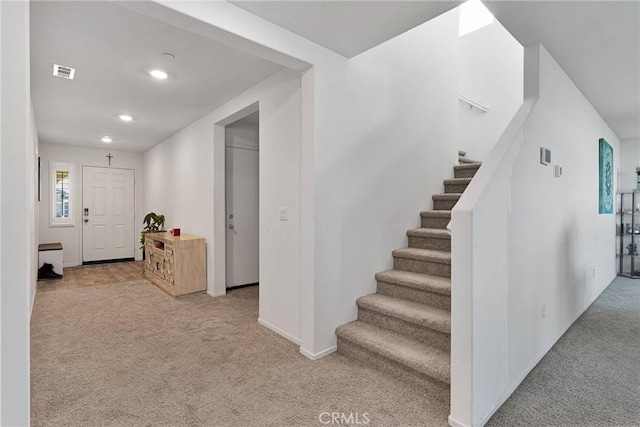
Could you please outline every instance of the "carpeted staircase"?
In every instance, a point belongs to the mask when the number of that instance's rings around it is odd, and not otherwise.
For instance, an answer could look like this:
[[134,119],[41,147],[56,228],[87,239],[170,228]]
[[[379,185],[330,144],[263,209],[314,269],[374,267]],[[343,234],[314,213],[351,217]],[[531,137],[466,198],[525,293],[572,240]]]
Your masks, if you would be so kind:
[[359,319],[336,328],[338,340],[338,353],[355,358],[409,380],[416,381],[427,389],[431,396],[449,402],[450,364],[450,338],[451,240],[446,228],[451,218],[451,210],[482,163],[466,158],[466,153],[459,151],[459,165],[454,166],[454,179],[444,180],[445,193],[433,195],[433,210],[421,212],[421,228],[407,230],[409,248],[393,250],[393,269],[376,273],[377,293],[361,297],[357,301]]

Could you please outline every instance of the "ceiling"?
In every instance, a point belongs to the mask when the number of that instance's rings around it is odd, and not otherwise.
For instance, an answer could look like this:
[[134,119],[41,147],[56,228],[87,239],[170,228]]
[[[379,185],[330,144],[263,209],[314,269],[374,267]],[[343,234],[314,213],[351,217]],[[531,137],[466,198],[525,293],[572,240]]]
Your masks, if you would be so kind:
[[486,1],[485,5],[511,34],[525,47],[540,41],[578,87],[620,139],[640,138],[640,2],[636,1]]
[[[640,48],[639,43],[640,1],[491,1],[484,3],[524,47],[541,41],[552,55],[618,136],[623,139],[640,137]],[[402,1],[233,1],[237,6],[246,10],[347,57],[352,57],[448,10],[462,2]]]
[[[109,2],[37,2],[31,2],[31,80],[33,104],[40,141],[46,142],[134,151],[144,151],[279,70],[279,66],[178,28],[155,20]],[[53,63],[76,68],[75,80],[68,80],[52,76]],[[161,68],[169,74],[168,80],[158,81],[147,75],[151,68]],[[134,120],[126,123],[118,119],[118,114],[130,114]],[[115,140],[107,145],[100,140],[103,135],[110,135]],[[176,59],[163,56],[164,51],[172,53]]]
[[461,4],[464,1],[354,1],[334,0],[332,1],[230,1],[235,5],[346,57],[350,58],[429,20]]
[[[144,151],[280,69],[276,65],[110,2],[31,2],[31,64],[32,96],[40,141],[105,148],[100,139],[106,133],[115,139],[108,147],[133,151]],[[523,46],[541,41],[621,139],[640,137],[640,57],[640,2],[582,1],[486,1],[486,5]],[[461,2],[401,1],[240,1],[233,4],[347,57],[355,56],[456,6]],[[72,81],[52,76],[53,63],[76,67],[76,79]],[[155,81],[146,72],[153,67],[161,67],[171,75],[166,81]],[[134,119],[130,124],[119,121],[117,116],[124,113],[132,115]],[[175,54],[174,61],[162,56],[163,51]]]

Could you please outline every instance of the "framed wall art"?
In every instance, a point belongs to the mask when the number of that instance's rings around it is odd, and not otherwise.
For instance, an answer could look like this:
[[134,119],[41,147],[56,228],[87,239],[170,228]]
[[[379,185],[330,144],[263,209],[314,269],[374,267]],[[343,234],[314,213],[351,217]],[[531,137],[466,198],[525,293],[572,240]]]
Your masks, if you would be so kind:
[[613,214],[613,197],[614,199],[613,178],[614,165],[613,162],[613,149],[604,138],[599,139],[599,214]]

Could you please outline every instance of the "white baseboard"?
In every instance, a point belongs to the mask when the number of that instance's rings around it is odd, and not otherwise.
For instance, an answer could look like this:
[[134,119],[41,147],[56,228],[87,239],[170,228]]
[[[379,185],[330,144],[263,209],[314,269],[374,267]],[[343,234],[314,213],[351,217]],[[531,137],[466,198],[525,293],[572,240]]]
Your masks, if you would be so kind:
[[278,334],[282,336],[288,340],[296,344],[296,345],[300,345],[301,343],[300,339],[299,339],[295,337],[275,326],[267,322],[260,318],[258,318],[258,323],[263,326]]
[[324,350],[317,353],[312,353],[305,349],[301,347],[300,349],[300,353],[304,355],[306,357],[314,361],[322,358],[330,354],[335,352],[337,350],[337,346],[333,346],[328,348]]
[[[531,371],[539,364],[542,359],[558,341],[595,301],[610,284],[615,278],[615,277],[605,285],[592,299],[568,324],[566,328],[555,337],[555,339],[552,339],[548,345],[543,348],[536,358],[534,363],[530,367],[496,403],[480,420],[478,423],[472,426],[484,426],[495,413],[517,389]],[[462,424],[458,425],[462,427],[469,427]],[[453,420],[450,415],[449,422]]]
[[216,298],[214,297],[218,297],[226,295],[226,291],[219,293],[214,293],[208,290],[205,292],[210,296]]
[[448,423],[450,427],[470,427],[465,424],[454,419],[450,414],[448,418]]

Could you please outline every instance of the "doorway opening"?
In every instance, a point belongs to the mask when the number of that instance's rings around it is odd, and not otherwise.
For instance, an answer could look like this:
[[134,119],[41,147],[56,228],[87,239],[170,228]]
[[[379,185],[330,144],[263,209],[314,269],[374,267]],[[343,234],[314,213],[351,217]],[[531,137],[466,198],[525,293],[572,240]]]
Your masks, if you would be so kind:
[[259,112],[255,111],[225,126],[225,199],[226,243],[225,247],[226,273],[225,285],[227,290],[259,285]]

